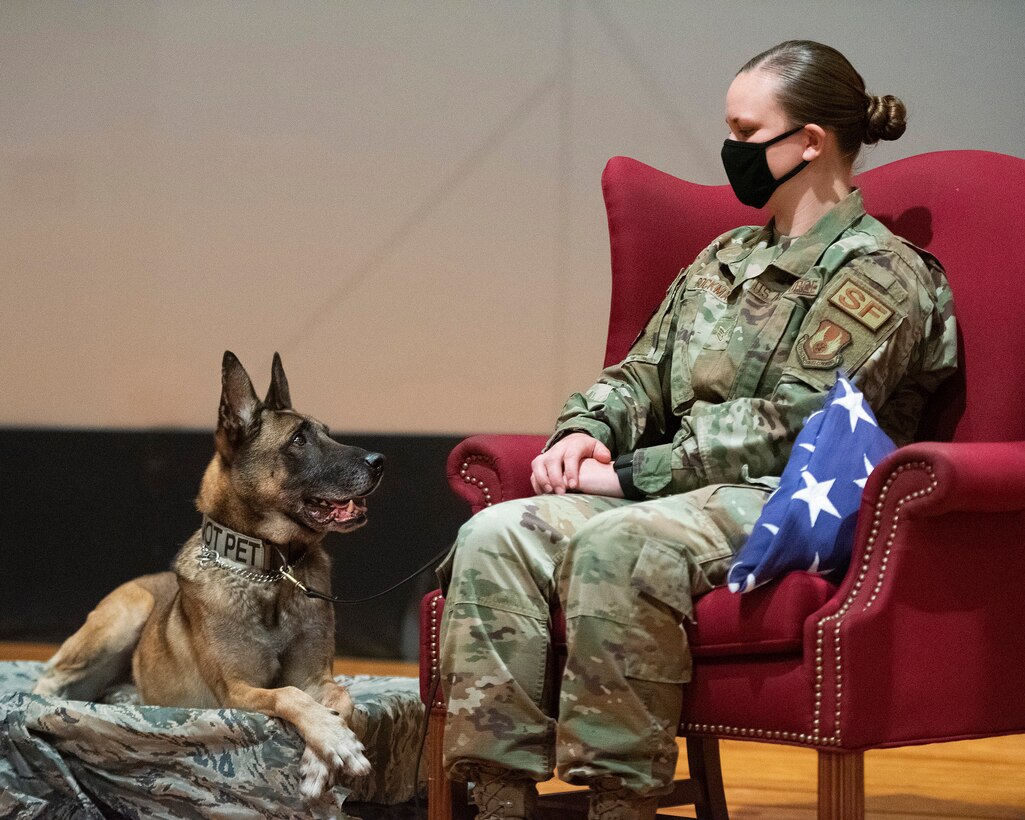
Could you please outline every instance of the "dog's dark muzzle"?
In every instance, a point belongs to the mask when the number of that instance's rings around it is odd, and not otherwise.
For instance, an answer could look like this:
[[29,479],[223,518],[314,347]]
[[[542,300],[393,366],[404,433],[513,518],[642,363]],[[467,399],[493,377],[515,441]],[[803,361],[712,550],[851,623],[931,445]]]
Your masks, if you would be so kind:
[[384,472],[385,457],[379,453],[366,451],[331,441],[328,445],[328,453],[334,457],[325,458],[317,471],[320,475],[312,480],[307,479],[301,502],[301,515],[307,525],[319,530],[349,531],[363,525],[367,518],[367,497],[378,488]]

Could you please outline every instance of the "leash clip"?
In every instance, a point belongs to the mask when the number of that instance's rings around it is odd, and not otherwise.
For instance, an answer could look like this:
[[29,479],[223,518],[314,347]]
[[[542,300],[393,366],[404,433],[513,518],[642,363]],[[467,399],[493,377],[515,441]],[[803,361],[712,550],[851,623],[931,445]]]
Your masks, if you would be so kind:
[[296,578],[291,573],[291,568],[288,564],[284,564],[279,570],[280,575],[291,582],[304,593],[309,594],[309,590]]

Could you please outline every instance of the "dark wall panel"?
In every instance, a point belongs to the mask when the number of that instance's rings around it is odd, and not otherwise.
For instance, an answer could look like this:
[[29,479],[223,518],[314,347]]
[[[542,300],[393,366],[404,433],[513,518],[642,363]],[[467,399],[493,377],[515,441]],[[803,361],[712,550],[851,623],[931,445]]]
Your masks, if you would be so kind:
[[[60,641],[76,629],[96,602],[119,583],[141,574],[167,569],[179,546],[200,526],[194,502],[202,473],[212,454],[212,434],[186,431],[146,431],[1,429],[0,442],[0,640]],[[383,453],[388,458],[384,482],[371,499],[369,524],[352,534],[331,534],[326,542],[334,563],[334,595],[359,599],[392,585],[451,542],[468,509],[450,493],[445,476],[445,458],[460,437],[432,436],[342,435],[339,440]],[[344,655],[387,658],[416,657],[416,606],[422,594],[437,585],[429,571],[384,597],[364,604],[337,607],[337,653]]]

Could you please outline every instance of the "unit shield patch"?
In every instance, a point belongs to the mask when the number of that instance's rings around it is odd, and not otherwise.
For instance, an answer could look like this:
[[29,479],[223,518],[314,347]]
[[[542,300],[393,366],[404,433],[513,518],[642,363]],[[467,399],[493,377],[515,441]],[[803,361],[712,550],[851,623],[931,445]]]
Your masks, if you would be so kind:
[[851,333],[833,321],[823,319],[814,333],[804,335],[799,339],[797,349],[798,357],[803,367],[817,369],[832,369],[839,366],[843,361],[842,351],[852,343]]

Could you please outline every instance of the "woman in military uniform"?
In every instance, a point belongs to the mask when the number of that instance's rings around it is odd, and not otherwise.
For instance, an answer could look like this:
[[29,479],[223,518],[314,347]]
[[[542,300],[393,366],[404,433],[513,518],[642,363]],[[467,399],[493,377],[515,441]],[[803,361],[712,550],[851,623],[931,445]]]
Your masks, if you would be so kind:
[[[728,89],[723,164],[738,199],[771,215],[765,227],[743,227],[719,237],[679,276],[623,362],[605,370],[587,392],[570,396],[544,452],[533,461],[531,480],[538,496],[488,507],[464,525],[441,574],[447,593],[442,645],[442,669],[448,694],[445,761],[453,778],[473,781],[481,818],[529,818],[536,798],[535,785],[557,768],[562,780],[592,786],[590,818],[654,818],[657,796],[670,790],[678,752],[674,739],[691,660],[681,622],[692,613],[692,599],[720,584],[785,466],[794,439],[808,415],[820,408],[839,368],[846,370],[876,412],[880,425],[898,445],[911,440],[924,399],[956,366],[955,336],[950,289],[936,260],[902,242],[865,211],[850,176],[861,145],[900,137],[906,110],[897,98],[868,95],[861,77],[838,51],[815,42],[788,41],[755,57],[741,69]],[[568,657],[557,704],[546,687],[550,650],[550,608],[557,599],[566,614]]]

